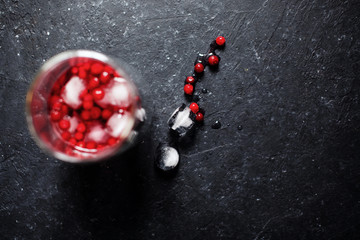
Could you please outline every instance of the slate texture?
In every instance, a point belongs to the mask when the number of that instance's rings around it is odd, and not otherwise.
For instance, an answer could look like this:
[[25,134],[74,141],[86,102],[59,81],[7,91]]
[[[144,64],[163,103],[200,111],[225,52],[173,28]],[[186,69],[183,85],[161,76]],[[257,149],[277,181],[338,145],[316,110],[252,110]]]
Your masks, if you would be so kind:
[[[360,239],[360,87],[359,1],[313,0],[261,0],[237,0],[119,1],[104,0],[94,1],[17,1],[1,0],[0,8],[0,239],[272,239]],[[28,133],[24,113],[25,96],[29,85],[38,68],[53,55],[69,49],[90,49],[121,58],[126,61],[142,75],[144,83],[139,86],[144,92],[143,101],[150,106],[150,126],[143,141],[125,154],[103,163],[83,166],[64,163],[45,155],[36,145]],[[227,38],[226,49],[217,52],[222,58],[217,72],[206,70],[204,77],[197,85],[196,92],[200,93],[200,104],[206,111],[204,125],[197,128],[193,138],[180,142],[181,163],[175,176],[163,176],[154,169],[153,154],[157,144],[168,137],[166,122],[171,113],[185,101],[182,90],[185,77],[192,72],[193,63],[198,52],[204,53],[213,39],[220,34]],[[217,119],[223,124],[219,130],[210,128]],[[208,93],[201,93],[201,88],[206,88]]]

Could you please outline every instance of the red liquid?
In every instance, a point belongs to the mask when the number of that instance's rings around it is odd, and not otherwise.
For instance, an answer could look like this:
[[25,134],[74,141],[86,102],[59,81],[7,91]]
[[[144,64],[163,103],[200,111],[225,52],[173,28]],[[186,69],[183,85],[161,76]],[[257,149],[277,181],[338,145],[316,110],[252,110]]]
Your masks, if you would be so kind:
[[[61,152],[73,157],[82,158],[89,158],[89,156],[97,154],[115,147],[119,147],[129,134],[128,125],[132,118],[135,110],[140,107],[139,101],[135,101],[137,106],[133,106],[134,99],[140,99],[133,94],[127,81],[110,66],[97,60],[81,58],[79,62],[64,70],[54,83],[47,101],[47,113],[51,128],[56,136],[56,140],[54,143],[54,137],[48,136],[47,129],[40,131],[40,138],[51,144],[56,151]],[[35,128],[37,123],[33,114]],[[41,136],[41,132],[45,133]]]

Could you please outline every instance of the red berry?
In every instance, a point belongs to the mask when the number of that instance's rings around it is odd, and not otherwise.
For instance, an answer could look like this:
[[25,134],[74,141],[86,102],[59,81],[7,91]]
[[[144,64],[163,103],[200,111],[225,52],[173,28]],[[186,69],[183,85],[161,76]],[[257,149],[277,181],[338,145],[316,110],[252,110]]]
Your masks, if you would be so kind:
[[76,145],[77,144],[77,140],[74,138],[70,138],[68,142],[73,145]]
[[101,116],[101,112],[102,113],[100,108],[98,107],[93,107],[90,112],[92,120],[93,119],[97,119]]
[[57,111],[61,111],[62,103],[58,101],[59,102],[55,102],[52,106],[52,109]]
[[79,78],[84,79],[88,78],[87,77],[87,73],[85,69],[81,68],[80,69],[78,74]]
[[80,93],[79,98],[82,99],[84,98],[87,93],[88,95],[88,90],[86,89],[84,90]]
[[79,123],[76,129],[76,131],[83,133],[86,131],[86,125],[85,124],[81,122],[82,123]]
[[199,110],[199,108],[198,104],[193,102],[193,103],[190,104],[190,108],[192,111],[192,112],[196,114]]
[[188,95],[192,95],[193,93],[194,87],[190,84],[185,84],[184,88],[184,92]]
[[87,110],[90,110],[93,106],[93,101],[84,101],[83,104],[83,108]]
[[109,145],[113,145],[117,143],[118,139],[113,137],[112,137],[110,138],[109,138],[107,142],[108,142]]
[[69,111],[69,107],[67,105],[63,104],[61,107],[61,112],[63,116],[68,115]]
[[60,129],[65,130],[69,129],[70,127],[70,121],[63,119],[59,121],[59,125]]
[[88,121],[91,117],[90,111],[86,110],[85,110],[81,112],[81,118],[86,121],[87,119]]
[[84,101],[93,101],[93,96],[90,94],[88,93],[84,95],[83,98]]
[[60,111],[53,110],[52,112],[51,110],[50,117],[52,121],[59,121],[62,117],[62,115]]
[[204,115],[200,112],[199,111],[196,115],[196,121],[200,121],[199,122],[203,121],[204,117]]
[[80,70],[76,67],[72,67],[71,69],[71,73],[74,75],[76,75],[79,71]]
[[80,132],[76,132],[74,136],[75,139],[79,141],[83,140],[84,136],[84,134]]
[[111,75],[107,72],[105,71],[101,73],[100,77],[100,81],[104,84],[108,83],[111,77]]
[[52,108],[54,104],[58,102],[61,102],[61,98],[59,96],[55,95],[53,95],[52,97],[51,95],[50,101],[50,105]]
[[87,62],[83,64],[82,67],[83,69],[87,71],[90,70],[90,64],[91,63]]
[[197,63],[194,67],[194,71],[197,73],[202,73],[204,70],[204,65],[201,63]]
[[93,75],[97,75],[101,73],[102,72],[104,67],[103,66],[103,65],[99,63],[95,63],[91,65],[91,69],[90,70]]
[[105,146],[102,144],[98,144],[97,147],[98,150],[100,150],[104,148]]
[[80,141],[78,142],[77,142],[76,146],[83,148],[85,147],[85,142],[84,141]]
[[104,120],[106,120],[110,118],[112,116],[113,112],[112,111],[108,109],[105,109],[103,110],[101,115]]
[[88,141],[90,142],[86,143],[86,148],[91,149],[96,149],[97,145],[98,144],[94,141]]
[[91,89],[93,89],[99,86],[100,85],[100,81],[99,78],[95,77],[92,77],[89,82],[88,84],[88,88]]
[[220,46],[223,46],[224,45],[226,41],[224,37],[222,36],[218,36],[216,39],[216,44]]
[[188,76],[186,79],[186,83],[193,84],[195,83],[195,78],[191,76]]
[[108,65],[107,64],[104,68],[104,72],[108,72],[109,74],[113,74],[114,71],[112,67]]
[[218,65],[219,61],[219,58],[215,55],[213,55],[208,58],[208,63],[212,66]]
[[92,96],[93,94],[94,99],[99,100],[103,99],[105,95],[105,94],[104,90],[100,88],[97,88],[92,91]]
[[71,133],[67,131],[64,131],[61,135],[62,138],[67,141],[71,138]]

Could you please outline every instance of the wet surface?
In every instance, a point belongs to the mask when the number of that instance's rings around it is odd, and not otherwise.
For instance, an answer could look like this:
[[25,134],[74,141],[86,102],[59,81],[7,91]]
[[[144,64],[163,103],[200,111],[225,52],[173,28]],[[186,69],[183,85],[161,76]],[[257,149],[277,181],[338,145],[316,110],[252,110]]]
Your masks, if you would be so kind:
[[[183,1],[171,2],[98,1],[75,3],[71,1],[41,1],[5,1],[0,6],[0,133],[0,235],[2,239],[255,239],[359,239],[360,213],[360,81],[360,53],[358,8],[358,1],[252,1]],[[28,133],[24,114],[25,94],[35,72],[49,57],[69,49],[90,49],[124,59],[144,78],[138,85],[143,92],[143,101],[151,115],[148,122],[150,126],[140,143],[122,156],[94,165],[73,165],[61,162],[49,157],[38,148]],[[194,133],[178,143],[181,161],[176,173],[170,176],[163,176],[154,170],[154,152],[159,142],[169,140],[167,121],[173,111],[186,100],[183,91],[184,79],[193,71],[193,62],[198,53],[206,52],[210,42],[222,34],[227,40],[226,47],[218,53],[221,59],[218,69],[206,69],[195,90],[199,95],[198,104],[206,111],[204,123],[196,126]],[[210,127],[217,120],[223,123],[223,128],[215,130]],[[209,91],[205,94],[201,93],[203,88]]]

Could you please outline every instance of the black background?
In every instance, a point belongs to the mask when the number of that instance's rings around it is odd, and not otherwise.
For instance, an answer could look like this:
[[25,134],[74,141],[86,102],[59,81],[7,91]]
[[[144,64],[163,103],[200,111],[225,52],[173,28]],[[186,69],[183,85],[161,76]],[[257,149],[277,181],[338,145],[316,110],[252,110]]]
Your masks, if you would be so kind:
[[[360,116],[359,99],[360,82],[359,1],[312,0],[281,0],[169,1],[114,1],[108,0],[86,1],[15,1],[1,0],[0,9],[0,239],[355,239],[359,239],[360,215]],[[85,166],[68,164],[47,156],[37,147],[27,131],[24,113],[25,95],[35,73],[46,59],[68,49],[90,49],[121,58],[126,61],[143,76],[145,83],[139,87],[144,91],[143,101],[151,106],[148,110],[152,115],[145,139],[137,146],[126,154],[103,163]],[[168,136],[166,120],[175,108],[185,101],[182,89],[185,76],[192,72],[193,62],[198,52],[206,52],[210,43],[221,33],[227,40],[226,48],[218,53],[221,57],[219,72],[206,71],[202,81],[198,83],[196,91],[206,88],[210,92],[201,95],[200,105],[206,110],[205,123],[197,129],[193,139],[180,144],[181,163],[175,177],[164,177],[153,168],[153,153],[157,143]],[[211,125],[217,119],[223,124],[220,130],[211,129]]]

